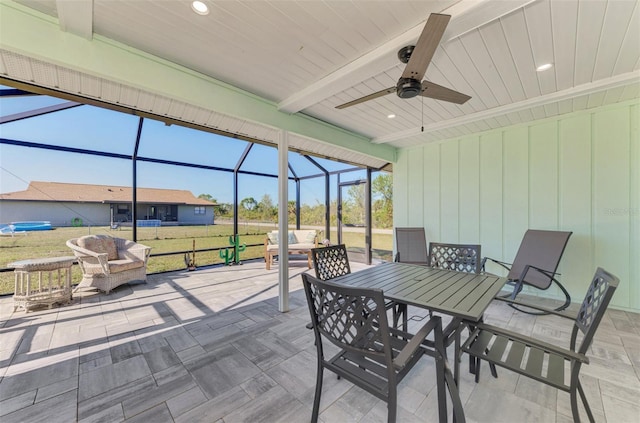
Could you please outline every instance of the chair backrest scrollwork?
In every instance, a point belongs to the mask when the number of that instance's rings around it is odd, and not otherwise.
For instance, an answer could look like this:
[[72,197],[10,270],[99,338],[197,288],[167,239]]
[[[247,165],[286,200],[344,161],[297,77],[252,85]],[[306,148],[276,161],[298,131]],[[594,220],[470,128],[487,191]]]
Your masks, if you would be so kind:
[[470,273],[480,273],[481,269],[481,246],[476,244],[455,244],[435,243],[433,242],[429,244],[429,254],[430,266],[433,267]]
[[312,256],[316,278],[324,281],[332,279],[336,277],[351,273],[347,251],[344,244],[337,245],[312,249]]
[[618,278],[601,268],[598,268],[588,289],[577,315],[576,320],[571,339],[571,348],[575,351],[578,330],[584,334],[584,336],[578,352],[585,354],[590,346],[596,331],[602,319],[610,301],[619,282]]
[[[318,279],[302,273],[304,287],[311,314],[312,321],[317,337],[323,336],[337,346],[346,350],[350,350],[374,358],[387,360],[387,368],[391,365],[392,360],[388,322],[385,310],[383,292],[378,289],[356,288],[340,285]],[[318,339],[315,342],[322,342]]]

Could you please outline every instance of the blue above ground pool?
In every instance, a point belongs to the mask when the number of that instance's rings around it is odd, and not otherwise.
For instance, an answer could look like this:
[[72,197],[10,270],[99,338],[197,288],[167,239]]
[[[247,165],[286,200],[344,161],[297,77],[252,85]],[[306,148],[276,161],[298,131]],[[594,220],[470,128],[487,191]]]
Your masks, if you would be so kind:
[[12,222],[11,224],[15,232],[24,231],[34,231],[51,230],[53,229],[50,221],[24,221],[22,222]]

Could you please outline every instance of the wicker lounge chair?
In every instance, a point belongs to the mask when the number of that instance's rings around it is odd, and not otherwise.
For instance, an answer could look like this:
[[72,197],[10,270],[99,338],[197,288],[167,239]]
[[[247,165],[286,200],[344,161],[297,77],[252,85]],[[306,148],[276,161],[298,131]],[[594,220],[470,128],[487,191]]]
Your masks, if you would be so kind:
[[146,268],[151,248],[135,242],[120,238],[115,238],[104,235],[91,235],[69,240],[65,243],[73,252],[83,272],[83,279],[76,289],[88,287],[96,288],[107,293],[118,286],[133,281],[141,281],[146,282]]

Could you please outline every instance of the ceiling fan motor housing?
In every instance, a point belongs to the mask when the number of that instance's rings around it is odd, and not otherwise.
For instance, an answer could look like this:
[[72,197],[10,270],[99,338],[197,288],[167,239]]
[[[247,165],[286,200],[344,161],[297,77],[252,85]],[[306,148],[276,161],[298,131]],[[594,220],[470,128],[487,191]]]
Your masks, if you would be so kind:
[[407,98],[412,98],[420,94],[422,88],[422,84],[419,80],[412,78],[400,78],[397,84],[396,90],[398,97],[406,99]]

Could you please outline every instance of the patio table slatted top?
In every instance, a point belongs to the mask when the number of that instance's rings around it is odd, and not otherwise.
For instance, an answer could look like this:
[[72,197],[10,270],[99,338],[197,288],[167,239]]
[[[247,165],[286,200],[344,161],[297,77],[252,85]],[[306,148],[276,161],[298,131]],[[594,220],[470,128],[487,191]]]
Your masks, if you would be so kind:
[[466,273],[411,264],[394,262],[390,262],[371,267],[366,269],[336,278],[332,282],[355,286],[383,289],[385,297],[389,299],[438,312],[454,317],[474,322],[479,321],[489,304],[499,292],[505,283],[506,279],[495,275]]

